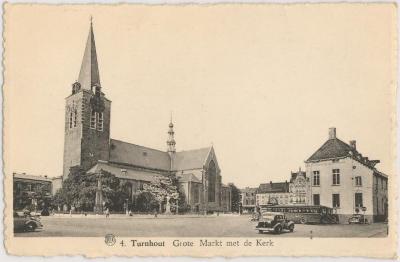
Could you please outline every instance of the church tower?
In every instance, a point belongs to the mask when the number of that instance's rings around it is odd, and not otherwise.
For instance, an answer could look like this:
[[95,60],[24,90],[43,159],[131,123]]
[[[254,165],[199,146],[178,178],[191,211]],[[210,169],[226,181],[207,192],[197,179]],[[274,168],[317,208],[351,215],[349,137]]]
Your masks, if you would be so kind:
[[110,124],[110,117],[111,101],[107,99],[102,91],[99,74],[96,49],[92,22],[91,22],[78,80],[72,86],[72,93],[66,98],[65,115],[65,135],[64,142],[63,175],[65,179],[68,175],[71,167],[79,166],[85,170],[90,169],[99,160],[108,160],[109,156]]

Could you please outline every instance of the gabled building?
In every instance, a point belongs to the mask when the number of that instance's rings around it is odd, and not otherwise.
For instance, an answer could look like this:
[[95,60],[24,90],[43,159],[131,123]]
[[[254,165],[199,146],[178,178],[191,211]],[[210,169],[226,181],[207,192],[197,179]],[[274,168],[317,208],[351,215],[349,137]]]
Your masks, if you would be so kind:
[[52,179],[46,176],[42,176],[32,175],[24,173],[13,173],[13,210],[21,210],[25,208],[32,209],[32,210],[37,209],[41,210],[46,201],[50,199],[52,194]]
[[240,189],[240,206],[241,212],[251,212],[255,211],[256,203],[256,196],[258,188],[254,188],[246,187],[247,188]]
[[260,206],[267,205],[310,205],[310,181],[305,172],[300,169],[296,172],[291,172],[290,180],[289,181],[274,183],[273,182],[261,184],[257,190],[256,199],[256,205]]
[[[145,183],[150,183],[156,176],[175,175],[179,178],[181,189],[185,192],[186,201],[193,211],[229,211],[231,198],[229,188],[223,186],[221,172],[213,146],[198,149],[176,152],[172,118],[169,124],[167,146],[167,150],[163,151],[110,138],[111,102],[106,96],[101,85],[93,27],[91,23],[78,79],[72,86],[72,93],[66,98],[65,113],[65,129],[63,171],[64,180],[68,175],[71,168],[78,166],[90,173],[99,173],[106,171],[122,179],[128,180],[131,185],[129,204],[134,210],[136,203],[136,197]],[[102,208],[102,199],[99,195],[96,199],[96,206],[98,210]]]
[[312,205],[322,205],[334,208],[334,210],[339,216],[340,222],[345,223],[352,214],[356,213],[365,214],[369,221],[379,221],[387,219],[388,205],[388,177],[384,174],[378,171],[375,166],[381,161],[377,160],[371,160],[367,157],[362,155],[357,149],[355,140],[349,142],[348,144],[336,137],[336,128],[329,128],[329,139],[314,153],[305,161],[307,175],[311,180]]

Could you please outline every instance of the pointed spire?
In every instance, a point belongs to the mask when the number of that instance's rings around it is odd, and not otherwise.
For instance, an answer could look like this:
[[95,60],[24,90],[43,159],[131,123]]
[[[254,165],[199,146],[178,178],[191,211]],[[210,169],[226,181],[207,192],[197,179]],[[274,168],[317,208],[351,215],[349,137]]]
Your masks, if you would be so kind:
[[87,40],[83,58],[81,67],[78,80],[82,88],[87,90],[91,90],[93,86],[100,86],[100,81],[98,65],[96,49],[94,36],[93,29],[92,16],[90,19],[90,27],[89,34]]
[[168,145],[167,152],[171,154],[171,153],[175,153],[176,151],[175,147],[176,143],[175,139],[174,138],[174,132],[173,128],[174,126],[172,122],[172,112],[171,114],[169,126],[169,132],[168,130],[169,137],[167,141],[167,147]]

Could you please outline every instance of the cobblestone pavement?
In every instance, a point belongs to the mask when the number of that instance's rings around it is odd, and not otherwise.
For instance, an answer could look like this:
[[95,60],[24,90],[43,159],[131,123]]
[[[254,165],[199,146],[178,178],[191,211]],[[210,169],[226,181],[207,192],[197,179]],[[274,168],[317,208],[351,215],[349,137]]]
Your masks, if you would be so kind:
[[153,216],[145,216],[127,217],[123,215],[112,215],[108,218],[101,216],[90,216],[84,217],[79,215],[77,216],[53,216],[41,218],[44,228],[35,232],[30,232],[14,233],[18,237],[41,237],[45,236],[54,237],[60,236],[71,237],[97,237],[104,236],[109,233],[122,237],[234,237],[315,237],[385,237],[387,234],[387,224],[379,223],[364,225],[304,225],[296,224],[295,229],[293,233],[283,233],[279,235],[275,235],[270,233],[259,234],[255,229],[256,222],[250,222],[248,216],[237,216],[233,215],[227,216],[159,216],[156,218]]

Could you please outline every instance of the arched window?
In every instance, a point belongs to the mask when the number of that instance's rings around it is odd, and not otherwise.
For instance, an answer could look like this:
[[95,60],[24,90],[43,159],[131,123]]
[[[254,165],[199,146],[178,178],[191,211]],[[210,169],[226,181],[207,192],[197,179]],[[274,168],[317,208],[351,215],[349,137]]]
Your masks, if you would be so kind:
[[96,113],[98,114],[97,117],[97,130],[99,131],[103,131],[103,114],[101,111],[100,113]]
[[91,112],[90,123],[90,128],[92,129],[96,129],[96,113],[93,109]]
[[74,123],[74,127],[78,126],[77,125],[77,111],[75,108],[74,113],[74,121],[73,119]]
[[215,197],[216,179],[216,169],[215,164],[213,160],[211,160],[210,164],[209,162],[208,175],[208,202],[215,202]]
[[69,128],[71,129],[73,126],[73,112],[70,112],[69,119]]

